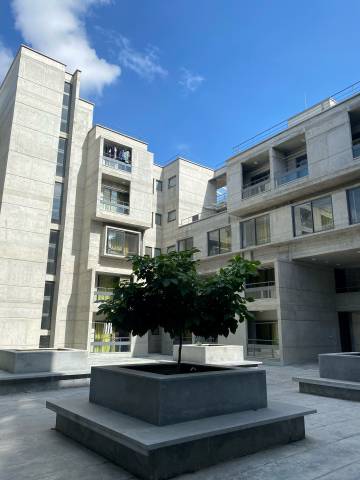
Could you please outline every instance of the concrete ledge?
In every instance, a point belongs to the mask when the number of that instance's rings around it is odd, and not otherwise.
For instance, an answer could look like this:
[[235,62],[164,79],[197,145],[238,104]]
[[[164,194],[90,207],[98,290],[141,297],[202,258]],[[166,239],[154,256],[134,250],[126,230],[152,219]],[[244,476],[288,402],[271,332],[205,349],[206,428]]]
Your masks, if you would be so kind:
[[284,444],[302,439],[305,435],[304,416],[316,411],[280,403],[274,403],[265,408],[255,411],[247,411],[196,420],[160,427],[89,402],[85,396],[78,398],[55,402],[47,402],[47,407],[56,413],[56,429],[66,435],[128,470],[132,473],[146,480],[164,480],[183,473],[190,472],[224,461],[256,452],[275,445]]
[[[241,345],[203,344],[191,344],[182,346],[182,361],[184,362],[202,364],[217,364],[219,365],[224,363],[241,364],[244,360],[243,346]],[[174,344],[173,349],[173,360],[177,362],[179,346]]]
[[329,378],[339,380],[354,382],[360,382],[360,352],[344,352],[342,353],[319,354],[319,373],[321,378]]
[[353,382],[324,378],[294,377],[292,380],[299,383],[299,392],[303,393],[316,395],[335,398],[353,401],[360,401],[360,382]]

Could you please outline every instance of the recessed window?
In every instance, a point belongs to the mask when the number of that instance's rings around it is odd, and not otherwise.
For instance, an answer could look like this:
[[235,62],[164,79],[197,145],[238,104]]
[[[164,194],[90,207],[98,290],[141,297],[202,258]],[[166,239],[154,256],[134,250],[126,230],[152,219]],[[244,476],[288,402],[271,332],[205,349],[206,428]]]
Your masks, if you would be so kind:
[[[351,189],[347,190],[347,198],[348,204],[349,218],[350,224],[355,224],[360,223],[360,187],[358,187]],[[360,146],[360,141],[359,144]],[[360,147],[359,150],[360,152]]]
[[158,213],[155,213],[155,225],[161,226],[162,224],[162,215]]
[[154,257],[157,257],[161,255],[161,248],[154,248]]
[[167,253],[175,252],[176,251],[176,247],[175,245],[171,245],[167,247]]
[[176,219],[176,210],[173,210],[168,212],[167,221],[170,222],[177,220]]
[[176,175],[171,177],[168,180],[168,189],[176,187]]
[[106,230],[106,244],[105,253],[109,255],[115,255],[125,257],[131,255],[137,255],[139,252],[139,233],[113,228],[108,227]]
[[182,251],[191,250],[193,247],[193,237],[188,237],[190,238],[183,239],[178,241],[178,251]]
[[270,228],[270,219],[269,215],[264,215],[240,223],[241,238],[241,242],[242,248],[246,248],[252,246],[260,245],[268,243],[271,241]]
[[62,200],[63,196],[63,183],[57,182],[55,182],[54,191],[52,210],[52,212],[51,221],[55,223],[60,223],[61,219]]
[[71,96],[72,86],[69,82],[65,82],[64,87],[64,88],[61,117],[61,125],[60,130],[64,133],[68,133],[69,127],[70,108],[71,100]]
[[161,180],[155,179],[155,190],[159,192],[162,192],[163,190],[163,182]]
[[60,137],[59,140],[58,149],[57,160],[56,171],[56,175],[61,177],[65,176],[66,153],[67,149],[67,139]]
[[56,230],[50,230],[49,245],[48,250],[47,269],[46,273],[56,275],[58,247],[60,231]]
[[219,254],[231,252],[231,229],[230,224],[229,226],[208,232],[208,256],[217,255]]
[[299,236],[327,230],[334,228],[332,203],[331,196],[324,197],[308,202],[299,205],[293,206],[293,213],[294,235]]
[[152,257],[152,247],[146,246],[145,249],[145,255]]
[[47,281],[45,283],[43,303],[41,329],[50,330],[51,328],[52,310],[54,293],[55,283]]

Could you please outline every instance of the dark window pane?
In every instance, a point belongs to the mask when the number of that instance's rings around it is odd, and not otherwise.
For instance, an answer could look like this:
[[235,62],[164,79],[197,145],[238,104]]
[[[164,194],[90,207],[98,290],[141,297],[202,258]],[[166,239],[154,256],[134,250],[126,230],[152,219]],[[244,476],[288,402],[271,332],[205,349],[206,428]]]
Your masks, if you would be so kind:
[[56,175],[59,176],[64,176],[65,174],[66,153],[67,147],[67,139],[61,138],[59,138],[58,153],[57,158]]
[[220,230],[220,239],[219,246],[220,244],[220,249],[219,254],[230,252],[231,250],[231,228],[229,225],[228,227],[222,228]]
[[219,230],[213,230],[215,231],[208,232],[208,255],[210,256],[219,254],[220,245],[219,234]]
[[270,219],[269,215],[263,215],[265,216],[258,217],[255,219],[256,229],[256,244],[259,245],[265,244],[270,242]]
[[155,183],[156,191],[160,191],[160,193],[163,189],[163,182],[159,180],[155,180]]
[[45,282],[43,306],[42,314],[41,329],[51,330],[51,327],[52,308],[53,302],[54,290],[55,282]]
[[168,179],[168,189],[172,188],[176,186],[176,176],[173,176]]
[[168,212],[168,216],[167,221],[170,222],[175,221],[176,219],[176,210],[173,210]]
[[178,241],[178,251],[184,251],[189,250],[193,248],[193,237],[188,237],[190,238],[183,239]]
[[304,204],[293,207],[294,222],[295,236],[298,236],[306,234],[313,233],[313,218],[312,214],[311,203]]
[[154,248],[154,257],[157,257],[161,255],[161,249],[159,248]]
[[155,213],[155,224],[157,225],[161,225],[162,223],[162,215],[158,213]]
[[333,228],[333,214],[331,197],[325,197],[320,199],[314,200],[312,203],[313,218],[314,226],[314,231],[316,232],[331,229]]
[[176,251],[176,246],[174,245],[170,245],[172,246],[168,246],[167,249],[167,253],[170,253]]
[[60,232],[56,230],[51,230],[50,233],[48,252],[47,269],[47,273],[50,274],[56,274],[57,260],[58,249],[59,237]]
[[242,248],[245,248],[250,246],[254,246],[256,243],[255,221],[254,219],[253,219],[243,222],[241,222],[241,230],[242,244]]
[[348,202],[349,214],[349,219],[351,224],[353,224],[360,223],[360,187],[358,187],[347,191]]
[[125,256],[139,254],[139,236],[138,234],[125,231],[121,230],[111,229],[107,229],[107,244],[106,253],[114,255]]
[[50,346],[50,335],[40,335],[39,346],[39,348],[49,348]]
[[152,257],[152,247],[150,247],[146,246],[145,249],[145,255],[147,255],[151,257]]
[[53,201],[52,212],[52,216],[51,218],[52,222],[56,223],[60,223],[61,217],[62,198],[63,196],[63,184],[59,182],[55,182],[54,191]]

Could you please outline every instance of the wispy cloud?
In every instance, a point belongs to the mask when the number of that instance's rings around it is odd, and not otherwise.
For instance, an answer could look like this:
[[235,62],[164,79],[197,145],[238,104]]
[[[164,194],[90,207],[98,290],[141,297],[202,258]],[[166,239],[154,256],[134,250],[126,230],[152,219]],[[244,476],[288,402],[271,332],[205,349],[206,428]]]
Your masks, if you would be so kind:
[[92,6],[109,3],[106,0],[12,0],[16,28],[20,31],[25,41],[34,48],[65,63],[71,71],[78,68],[82,71],[82,91],[86,93],[93,93],[101,94],[104,87],[113,83],[121,73],[120,67],[99,57],[95,49],[91,45],[86,30],[84,19]]
[[6,74],[9,68],[12,61],[13,57],[11,50],[3,45],[3,44],[0,40],[0,81],[1,83]]
[[164,77],[168,76],[168,71],[160,64],[158,52],[158,48],[150,45],[143,51],[138,50],[132,47],[130,40],[123,36],[118,37],[116,42],[119,49],[118,55],[119,61],[121,66],[134,72],[141,77],[151,81],[157,76]]
[[181,77],[179,81],[179,84],[183,86],[186,91],[191,92],[195,92],[201,85],[204,81],[206,79],[202,76],[194,73],[185,68],[181,68]]
[[191,152],[190,151],[190,145],[187,143],[179,143],[175,146],[175,150],[179,153],[182,154]]

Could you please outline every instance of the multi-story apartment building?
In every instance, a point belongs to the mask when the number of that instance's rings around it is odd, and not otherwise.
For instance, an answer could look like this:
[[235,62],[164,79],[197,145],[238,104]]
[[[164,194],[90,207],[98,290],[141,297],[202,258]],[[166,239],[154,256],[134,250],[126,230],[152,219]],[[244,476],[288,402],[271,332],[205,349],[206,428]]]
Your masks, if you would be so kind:
[[137,253],[153,255],[194,247],[198,249],[199,269],[204,275],[214,272],[236,254],[263,262],[257,283],[247,286],[248,293],[256,299],[250,306],[255,319],[240,325],[236,334],[217,341],[244,345],[247,357],[269,358],[284,363],[313,360],[319,352],[360,349],[360,95],[348,91],[320,103],[240,146],[235,154],[217,171],[179,157],[164,167],[155,164],[145,142],[93,123],[93,104],[79,98],[80,71],[70,75],[63,64],[23,46],[19,51],[0,88],[0,317],[2,347],[35,348],[41,346],[85,348],[92,352],[115,352],[121,355],[171,352],[172,340],[160,331],[150,332],[142,338],[131,338],[96,314],[99,302],[111,296],[116,283],[132,273],[127,255]]

